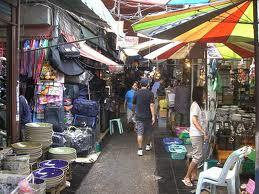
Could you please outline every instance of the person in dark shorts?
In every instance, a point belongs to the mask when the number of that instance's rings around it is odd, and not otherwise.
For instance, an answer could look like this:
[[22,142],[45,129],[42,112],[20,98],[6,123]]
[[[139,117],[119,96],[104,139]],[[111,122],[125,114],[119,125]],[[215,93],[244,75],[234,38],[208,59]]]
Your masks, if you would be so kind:
[[137,134],[138,152],[136,153],[140,156],[144,155],[143,154],[143,146],[142,148],[143,141],[143,137],[145,134],[145,139],[147,143],[146,147],[146,151],[147,151],[151,150],[152,146],[151,141],[153,130],[153,126],[155,122],[155,113],[154,94],[149,90],[148,89],[148,83],[149,85],[148,79],[141,79],[140,83],[141,85],[141,89],[135,92],[135,94],[133,100],[133,110],[135,113],[135,117],[136,121],[135,126]]

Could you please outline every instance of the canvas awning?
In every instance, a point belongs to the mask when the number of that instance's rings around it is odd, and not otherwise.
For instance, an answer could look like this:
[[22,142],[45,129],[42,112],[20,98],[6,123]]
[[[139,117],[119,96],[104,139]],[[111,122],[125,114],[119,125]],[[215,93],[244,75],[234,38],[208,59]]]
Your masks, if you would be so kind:
[[[78,42],[79,47],[80,51],[80,55],[87,58],[94,60],[98,62],[106,64],[108,66],[109,70],[113,72],[116,71],[117,67],[122,66],[107,57],[103,55],[89,46],[83,41],[82,42]],[[66,33],[62,32],[63,35],[67,42],[71,42],[75,41],[75,37]]]

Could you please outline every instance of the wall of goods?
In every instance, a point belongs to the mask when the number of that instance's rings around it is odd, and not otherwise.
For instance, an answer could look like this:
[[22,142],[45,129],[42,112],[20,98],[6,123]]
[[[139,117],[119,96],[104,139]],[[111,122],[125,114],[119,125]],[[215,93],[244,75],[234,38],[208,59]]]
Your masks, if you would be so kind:
[[[212,82],[212,91],[215,92],[216,90],[217,98],[216,105],[217,103],[216,115],[214,121],[214,127],[216,128],[217,146],[218,157],[220,160],[225,159],[231,151],[239,148],[243,145],[248,145],[255,146],[255,142],[254,138],[255,134],[255,97],[255,68],[253,60],[240,61],[217,61],[217,70],[215,76],[214,85]],[[248,161],[251,163],[254,165],[254,161]]]

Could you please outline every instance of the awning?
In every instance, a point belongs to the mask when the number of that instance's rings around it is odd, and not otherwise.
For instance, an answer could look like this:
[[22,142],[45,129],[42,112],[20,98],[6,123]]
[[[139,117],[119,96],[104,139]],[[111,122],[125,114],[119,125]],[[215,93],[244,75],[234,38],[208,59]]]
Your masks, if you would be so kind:
[[[115,69],[119,69],[115,67],[117,67],[122,66],[117,63],[103,55],[89,46],[84,42],[83,41],[78,43],[79,44],[80,54],[82,56],[99,62],[102,63],[106,64],[111,72],[114,72]],[[67,34],[63,32],[62,33],[64,37],[65,37],[66,41],[70,42],[75,41],[75,37],[72,35]]]

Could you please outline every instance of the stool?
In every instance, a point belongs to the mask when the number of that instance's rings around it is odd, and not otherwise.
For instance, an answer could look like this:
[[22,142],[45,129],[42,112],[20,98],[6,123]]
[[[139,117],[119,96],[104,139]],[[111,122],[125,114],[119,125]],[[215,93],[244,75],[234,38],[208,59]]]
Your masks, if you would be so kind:
[[116,122],[119,129],[119,133],[122,134],[123,132],[123,125],[122,127],[121,119],[114,119],[110,120],[109,126],[110,134],[113,134],[114,132],[114,128],[113,123]]

